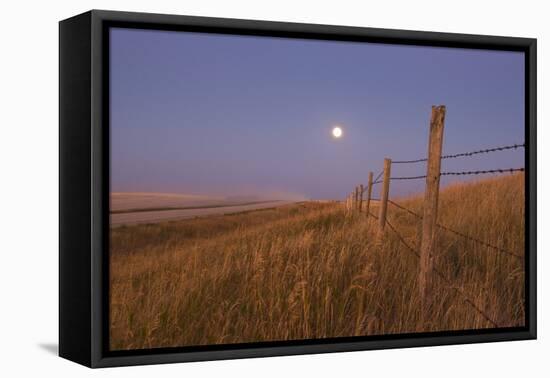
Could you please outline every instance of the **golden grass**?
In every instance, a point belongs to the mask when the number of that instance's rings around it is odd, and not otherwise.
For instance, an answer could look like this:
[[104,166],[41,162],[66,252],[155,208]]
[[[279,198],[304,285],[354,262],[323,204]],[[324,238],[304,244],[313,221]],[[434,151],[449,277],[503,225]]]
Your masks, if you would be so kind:
[[[420,311],[417,284],[418,260],[389,229],[380,246],[375,243],[376,222],[363,214],[347,215],[341,204],[311,202],[252,212],[157,224],[115,228],[111,230],[110,288],[110,346],[114,350],[370,335],[446,330],[480,329],[493,326],[473,309],[453,288],[440,280],[435,280],[433,309],[428,323],[419,325]],[[438,238],[436,265],[452,282],[453,286],[466,292],[471,300],[502,327],[522,326],[524,322],[524,262],[519,259],[441,231]],[[524,175],[513,176],[453,186],[441,191],[439,223],[522,255],[524,250]],[[420,224],[414,217],[390,205],[388,219],[412,246],[418,248]],[[409,198],[398,202],[421,213],[421,198]]]

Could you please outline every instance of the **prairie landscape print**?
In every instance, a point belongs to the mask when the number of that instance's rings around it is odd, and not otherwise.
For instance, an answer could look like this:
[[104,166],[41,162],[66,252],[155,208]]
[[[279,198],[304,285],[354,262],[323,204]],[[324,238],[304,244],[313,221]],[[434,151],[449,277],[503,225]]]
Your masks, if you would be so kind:
[[525,326],[525,58],[522,52],[170,31],[110,28],[109,68],[110,155],[109,348],[113,351],[310,340],[509,328]]

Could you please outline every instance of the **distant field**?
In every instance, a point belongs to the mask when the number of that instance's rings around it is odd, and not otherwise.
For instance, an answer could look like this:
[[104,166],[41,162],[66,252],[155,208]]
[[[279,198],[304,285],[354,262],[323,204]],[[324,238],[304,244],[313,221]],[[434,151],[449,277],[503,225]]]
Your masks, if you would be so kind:
[[221,215],[281,206],[295,202],[275,199],[260,199],[251,197],[237,198],[161,193],[111,193],[111,226],[116,226],[147,223],[156,223],[171,220],[189,219],[204,216]]
[[[457,294],[457,288],[469,293],[472,301],[503,327],[524,326],[524,261],[445,232],[438,232],[436,266],[453,281],[451,285],[435,280],[433,314],[427,324],[419,324],[420,310],[417,284],[418,260],[391,231],[387,233],[380,244],[375,242],[376,222],[363,214],[347,215],[341,203],[306,202],[249,212],[145,225],[111,228],[110,293],[110,341],[112,350],[369,335],[488,328],[493,327]],[[524,251],[524,176],[517,175],[452,186],[441,191],[439,223],[521,255]],[[421,225],[409,214],[391,206],[387,217],[411,245],[417,247]],[[421,213],[422,199],[416,198],[401,199],[399,203]]]

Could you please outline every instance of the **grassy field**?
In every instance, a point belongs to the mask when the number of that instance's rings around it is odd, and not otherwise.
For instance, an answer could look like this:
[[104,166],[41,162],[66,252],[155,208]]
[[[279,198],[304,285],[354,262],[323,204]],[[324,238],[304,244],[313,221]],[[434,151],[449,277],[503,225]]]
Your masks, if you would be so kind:
[[[452,281],[452,286],[435,279],[433,312],[428,323],[419,324],[420,310],[417,284],[418,260],[389,229],[381,244],[375,243],[376,221],[361,214],[347,215],[341,203],[304,203],[238,214],[115,228],[111,230],[110,289],[110,343],[113,350],[333,337],[484,328],[493,326],[473,309],[455,289],[467,292],[471,300],[503,328],[524,325],[524,261],[445,232],[439,232],[435,266]],[[439,223],[524,256],[524,178],[523,174],[448,187],[441,192]],[[409,244],[418,249],[420,223],[409,214],[390,205],[388,218]],[[421,197],[394,200],[421,213]]]

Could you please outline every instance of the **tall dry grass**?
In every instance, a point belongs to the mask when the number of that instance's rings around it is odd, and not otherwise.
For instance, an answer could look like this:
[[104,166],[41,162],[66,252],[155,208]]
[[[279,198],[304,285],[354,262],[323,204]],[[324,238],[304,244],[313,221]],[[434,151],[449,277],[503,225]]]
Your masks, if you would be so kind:
[[[340,204],[311,202],[254,212],[158,224],[115,228],[111,230],[110,286],[110,342],[112,350],[283,340],[484,328],[493,326],[474,310],[454,288],[436,278],[434,290],[434,305],[429,323],[419,325],[420,311],[417,284],[418,260],[389,229],[381,244],[375,242],[376,222],[363,214],[347,215]],[[471,300],[502,327],[524,325],[524,261],[444,232],[439,232],[436,265],[452,282],[452,286],[466,292]],[[524,199],[523,174],[470,184],[455,185],[442,191],[440,199],[440,223],[504,248],[524,254]],[[414,217],[390,205],[388,218],[411,246],[418,247],[420,224]],[[398,202],[421,213],[421,198],[408,198]]]

